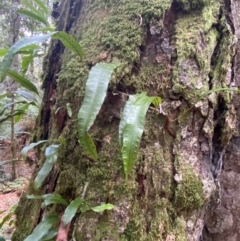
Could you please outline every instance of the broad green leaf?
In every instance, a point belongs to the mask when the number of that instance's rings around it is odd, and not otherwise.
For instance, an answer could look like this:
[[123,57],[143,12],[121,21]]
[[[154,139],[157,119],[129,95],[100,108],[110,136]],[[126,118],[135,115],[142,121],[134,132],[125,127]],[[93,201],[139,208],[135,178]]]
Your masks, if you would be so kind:
[[42,167],[38,173],[34,181],[34,188],[35,190],[39,188],[52,169],[53,165],[56,163],[57,159],[59,145],[49,145],[51,146],[47,147],[45,153],[46,159]]
[[28,237],[23,240],[26,241],[41,241],[43,237],[48,234],[50,230],[53,226],[54,225],[58,222],[59,218],[59,217],[55,215],[50,215],[52,216],[45,217],[44,220],[39,223],[34,229],[32,233]]
[[18,53],[25,54],[32,54],[34,50],[36,50],[40,49],[40,46],[37,44],[31,44],[29,45],[25,46],[27,47],[22,47],[18,52]]
[[130,95],[130,96],[128,100],[125,105],[124,109],[121,116],[121,120],[119,126],[119,142],[122,147],[123,137],[123,130],[126,124],[128,118],[131,114],[131,112],[132,106],[135,101],[137,97],[137,95]]
[[42,10],[44,13],[48,15],[49,13],[49,11],[44,2],[40,0],[33,0]]
[[19,110],[17,109],[16,111],[15,109],[13,113],[6,114],[3,116],[4,115],[0,115],[1,116],[0,119],[0,123],[2,123],[11,118],[16,116],[26,114],[25,111]]
[[6,241],[1,235],[0,237],[0,241]]
[[128,98],[130,99],[129,107],[128,105],[130,116],[123,115],[123,119],[120,121],[124,123],[120,125],[123,130],[122,139],[122,154],[124,170],[126,177],[127,178],[137,158],[141,139],[144,127],[146,113],[151,103],[155,97],[150,97],[146,96],[146,93],[137,94],[134,102],[132,98]]
[[42,23],[47,26],[49,25],[47,20],[46,17],[43,16],[40,12],[36,13],[36,11],[34,12],[28,10],[20,9],[16,11],[18,12],[16,13],[24,15],[38,22]]
[[72,219],[75,215],[77,211],[80,206],[84,201],[84,200],[80,198],[77,198],[75,199],[69,204],[65,210],[64,214],[63,215],[62,222],[63,220],[63,225],[65,226],[69,223],[70,223]]
[[72,50],[78,54],[82,59],[83,55],[82,49],[81,47],[75,39],[70,35],[64,32],[55,31],[44,35],[40,36],[27,37],[20,40],[10,47],[8,51],[4,57],[0,66],[0,75],[1,79],[0,80],[3,81],[6,76],[7,72],[11,66],[14,56],[17,53],[22,49],[29,46],[33,46],[34,44],[38,44],[43,42],[47,40],[47,39],[51,37],[54,39],[58,39],[63,42],[64,46]]
[[23,76],[20,75],[16,72],[12,70],[8,70],[7,75],[16,82],[20,84],[23,87],[29,90],[30,91],[35,93],[38,94],[38,91],[36,86],[31,82]]
[[56,32],[52,37],[52,39],[57,39],[61,41],[65,47],[69,49],[78,54],[81,58],[82,60],[83,56],[83,52],[81,47],[77,41],[70,35],[63,31],[58,31],[60,32]]
[[16,91],[14,91],[14,93],[19,95],[23,97],[27,100],[32,101],[36,103],[38,102],[37,98],[31,93],[26,91],[18,90]]
[[7,92],[3,92],[5,93],[0,94],[0,99],[2,99],[6,97],[8,95]]
[[54,204],[61,204],[67,206],[68,204],[68,202],[60,195],[56,193],[51,193],[53,194],[49,194],[43,195],[44,202],[41,204],[41,208],[44,208],[49,205]]
[[105,204],[98,206],[92,207],[91,209],[95,212],[102,212],[106,210],[112,210],[114,207],[114,205],[112,204],[107,203],[109,204]]
[[48,141],[49,140],[41,140],[36,143],[31,143],[30,145],[26,146],[22,149],[21,154],[24,156],[26,156],[27,152],[33,148],[39,145]]
[[2,57],[7,53],[8,49],[0,49],[0,57]]
[[13,59],[15,54],[19,52],[22,48],[30,46],[33,46],[33,44],[38,44],[43,42],[50,38],[53,34],[57,33],[58,32],[54,32],[40,36],[27,37],[22,39],[17,42],[12,46],[11,46],[6,54],[3,59],[0,68],[0,73],[1,81],[3,81],[6,76],[7,72],[11,66]]
[[60,195],[56,193],[50,193],[52,194],[38,195],[27,195],[27,198],[30,199],[41,199],[45,201],[41,204],[42,209],[43,208],[47,206],[47,205],[54,204],[54,203],[57,204],[68,205],[68,202]]
[[25,74],[26,73],[31,62],[33,61],[34,57],[33,55],[30,55],[23,57],[22,62],[22,73]]
[[21,0],[21,3],[27,8],[29,9],[27,10],[30,10],[35,13],[35,14],[40,15],[43,17],[44,17],[44,13],[40,11],[34,6],[33,5],[33,4],[28,1],[30,0]]
[[45,235],[44,236],[41,240],[42,241],[47,241],[51,240],[57,235],[58,231],[56,230],[51,230]]
[[89,74],[89,77],[86,84],[86,89],[84,98],[82,106],[78,114],[78,123],[79,141],[87,155],[88,155],[95,160],[97,157],[96,148],[91,138],[87,133],[94,121],[103,103],[106,96],[107,88],[112,74],[115,68],[119,66],[119,64],[113,64],[99,63],[92,68]]
[[[25,115],[18,115],[14,117],[14,122],[15,124],[19,122],[23,117]],[[28,103],[24,104],[21,108],[20,106],[20,110],[24,111],[25,112],[28,110],[30,103]]]

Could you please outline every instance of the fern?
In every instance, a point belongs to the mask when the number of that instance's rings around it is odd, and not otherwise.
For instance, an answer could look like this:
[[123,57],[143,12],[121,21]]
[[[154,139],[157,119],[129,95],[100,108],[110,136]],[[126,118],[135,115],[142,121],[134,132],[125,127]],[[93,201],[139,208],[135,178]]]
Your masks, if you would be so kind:
[[84,98],[82,106],[78,114],[78,123],[79,141],[83,148],[85,153],[90,157],[95,160],[97,159],[97,155],[96,148],[93,141],[88,133],[87,133],[94,121],[103,103],[106,96],[107,88],[112,74],[114,70],[120,64],[113,64],[99,63],[91,69],[86,85],[86,89]]
[[135,95],[130,96],[125,106],[120,123],[119,130],[119,139],[122,149],[121,147],[124,170],[125,174],[126,178],[127,178],[137,158],[141,139],[144,127],[145,121],[146,113],[151,103],[157,100],[159,103],[160,99],[157,97],[148,97],[144,91],[143,93]]

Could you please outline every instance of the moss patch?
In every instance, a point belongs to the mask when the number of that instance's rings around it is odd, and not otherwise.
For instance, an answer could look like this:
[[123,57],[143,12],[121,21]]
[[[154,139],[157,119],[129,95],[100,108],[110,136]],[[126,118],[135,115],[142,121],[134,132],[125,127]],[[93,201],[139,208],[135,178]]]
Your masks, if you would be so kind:
[[203,192],[203,185],[201,179],[197,177],[193,170],[190,166],[181,166],[180,168],[183,179],[177,185],[175,192],[174,205],[176,206],[177,210],[181,211],[185,210],[186,211],[190,211],[200,209],[204,201]]

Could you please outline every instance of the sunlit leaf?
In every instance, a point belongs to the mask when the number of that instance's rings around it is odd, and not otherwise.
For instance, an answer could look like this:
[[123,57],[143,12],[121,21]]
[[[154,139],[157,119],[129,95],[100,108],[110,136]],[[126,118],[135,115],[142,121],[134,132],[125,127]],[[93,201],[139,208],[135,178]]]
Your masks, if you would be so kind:
[[99,63],[92,68],[89,74],[89,77],[86,84],[86,89],[84,98],[82,106],[78,114],[78,125],[79,141],[83,148],[85,153],[95,160],[97,159],[96,147],[93,141],[87,132],[89,130],[93,123],[103,103],[106,96],[107,88],[112,74],[115,68],[119,66],[119,64],[113,64]]
[[152,102],[152,103],[156,109],[157,107],[158,109],[159,105],[163,102],[162,101],[160,97],[155,97]]
[[26,146],[22,149],[21,154],[24,156],[26,156],[27,152],[33,148],[39,145],[48,141],[49,140],[41,140],[36,143],[32,143],[27,146]]
[[8,49],[0,49],[0,57],[2,57],[7,53]]
[[69,223],[70,223],[72,219],[75,215],[77,211],[80,206],[84,201],[84,200],[80,198],[77,198],[75,199],[69,204],[65,210],[64,214],[63,215],[62,222],[63,220],[63,225],[65,226]]
[[102,212],[106,210],[111,210],[115,207],[113,206],[115,205],[111,204],[107,203],[109,204],[105,204],[97,206],[90,208],[95,212]]
[[44,220],[39,223],[34,229],[32,233],[28,237],[23,240],[26,241],[41,241],[43,237],[48,234],[50,230],[53,226],[54,225],[58,222],[59,218],[59,217],[55,215],[50,215],[52,216],[45,217]]
[[45,153],[46,159],[42,167],[38,173],[34,181],[34,189],[38,189],[42,184],[45,179],[48,175],[52,169],[53,165],[56,163],[57,159],[59,145],[51,145],[47,147]]

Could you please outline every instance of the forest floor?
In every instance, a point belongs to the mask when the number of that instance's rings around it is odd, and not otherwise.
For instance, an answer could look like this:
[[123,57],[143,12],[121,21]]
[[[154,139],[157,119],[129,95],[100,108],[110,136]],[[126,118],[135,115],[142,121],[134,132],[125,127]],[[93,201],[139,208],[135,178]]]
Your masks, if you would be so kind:
[[[11,180],[12,167],[12,163],[0,166],[0,237],[3,236],[5,240],[9,240],[14,230],[14,222],[15,218],[14,213],[14,208],[16,207],[21,196],[25,191],[28,185],[29,180],[31,176],[35,165],[30,165],[22,159],[19,154],[19,160],[16,164],[16,171],[17,177],[15,180]],[[11,151],[8,144],[2,144],[0,150],[0,162],[4,162],[10,160],[11,160]],[[10,219],[6,222],[4,221],[8,216],[6,215],[10,215]],[[4,225],[1,225],[3,221],[4,222]]]

